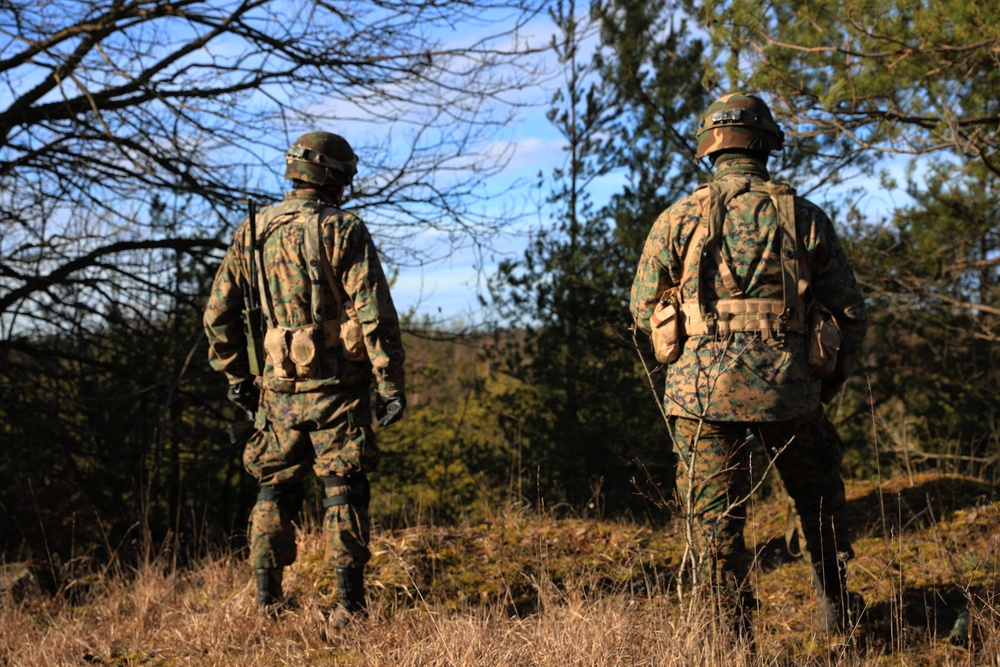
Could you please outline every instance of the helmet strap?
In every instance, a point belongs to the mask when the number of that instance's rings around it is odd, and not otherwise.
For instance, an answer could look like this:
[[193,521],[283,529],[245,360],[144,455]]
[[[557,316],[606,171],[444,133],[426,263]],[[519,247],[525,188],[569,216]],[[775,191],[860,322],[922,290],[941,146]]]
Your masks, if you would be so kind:
[[342,205],[345,199],[346,186],[341,185],[331,186],[327,191],[334,200],[338,207]]

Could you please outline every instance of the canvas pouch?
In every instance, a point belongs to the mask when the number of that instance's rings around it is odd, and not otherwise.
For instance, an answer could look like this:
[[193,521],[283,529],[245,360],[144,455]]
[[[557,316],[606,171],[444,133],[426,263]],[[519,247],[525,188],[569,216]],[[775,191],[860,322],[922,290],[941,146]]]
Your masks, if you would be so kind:
[[338,315],[336,319],[326,320],[323,324],[324,341],[326,348],[333,349],[340,348],[344,358],[349,361],[358,362],[363,362],[368,359],[368,355],[364,340],[363,329],[352,305],[344,301],[338,309]]
[[672,363],[679,358],[683,345],[683,338],[680,307],[677,288],[671,288],[662,295],[650,319],[651,333],[655,357],[658,362],[668,364]]
[[347,361],[362,362],[368,360],[368,352],[365,343],[363,330],[360,321],[352,304],[345,300],[342,309],[338,312],[339,326],[339,339],[343,349],[343,356]]
[[298,328],[273,327],[267,330],[264,345],[267,355],[272,360],[274,376],[279,380],[298,381],[317,378],[319,371],[319,350],[317,344],[318,327],[312,325]]
[[842,340],[842,334],[834,316],[820,301],[814,300],[808,309],[807,318],[808,323],[807,334],[808,363],[811,369],[820,377],[828,377],[835,371]]

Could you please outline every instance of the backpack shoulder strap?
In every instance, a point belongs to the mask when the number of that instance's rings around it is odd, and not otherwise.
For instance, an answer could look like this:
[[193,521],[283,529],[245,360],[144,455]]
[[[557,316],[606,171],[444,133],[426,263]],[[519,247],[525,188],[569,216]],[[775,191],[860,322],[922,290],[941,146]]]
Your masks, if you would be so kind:
[[[697,296],[700,314],[711,331],[717,315],[706,308],[705,287],[702,277],[705,259],[709,256],[718,264],[722,280],[735,297],[743,296],[743,292],[737,284],[730,268],[721,255],[721,243],[726,212],[728,202],[733,198],[750,190],[750,183],[747,179],[737,181],[714,181],[706,185],[708,192],[708,209],[696,231],[706,235],[704,243],[700,249],[697,264]],[[693,234],[692,242],[688,245],[688,254],[697,251],[698,247]],[[685,257],[685,266],[689,266],[688,257]]]
[[[306,254],[309,259],[309,274],[312,287],[312,296],[313,320],[315,324],[320,325],[327,319],[337,319],[343,309],[343,295],[337,283],[330,260],[325,250],[325,246],[322,241],[322,218],[321,213],[323,207],[310,205],[307,209],[307,218],[305,239],[306,247]],[[321,270],[335,301],[337,310],[332,314],[324,314],[323,307],[322,280],[320,276]]]
[[769,182],[753,183],[752,191],[763,193],[770,197],[775,207],[781,234],[781,260],[784,308],[781,317],[786,320],[797,316],[796,310],[801,302],[799,291],[800,266],[805,263],[804,249],[798,238],[795,222],[794,201],[795,191],[788,184]]
[[264,268],[263,255],[264,243],[285,221],[281,221],[276,224],[274,222],[288,212],[281,210],[281,204],[274,206],[267,206],[259,212],[260,222],[255,243],[256,250],[257,280],[258,291],[261,296],[260,305],[265,321],[272,327],[278,327],[277,320],[273,313],[273,298],[270,291]]
[[[704,247],[704,238],[707,234],[709,226],[708,221],[708,211],[710,192],[710,184],[706,183],[698,187],[691,196],[699,200],[698,205],[702,213],[699,224],[693,230],[682,259],[681,278],[678,291],[679,299],[684,285],[691,280],[694,274],[690,269],[692,254],[696,252],[700,252],[700,248]],[[700,270],[700,262],[697,265]]]

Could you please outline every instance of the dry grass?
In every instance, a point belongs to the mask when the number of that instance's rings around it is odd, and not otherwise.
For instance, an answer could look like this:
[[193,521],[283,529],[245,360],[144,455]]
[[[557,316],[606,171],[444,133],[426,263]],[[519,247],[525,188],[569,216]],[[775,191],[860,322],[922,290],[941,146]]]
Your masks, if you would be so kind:
[[[784,531],[784,503],[774,498],[754,504],[747,539],[760,556],[754,582],[759,608],[755,618],[756,654],[752,654],[714,623],[712,614],[679,604],[670,575],[682,548],[673,532],[627,523],[545,517],[514,511],[480,524],[449,528],[415,528],[379,535],[369,577],[372,615],[341,632],[327,627],[322,611],[332,603],[332,583],[321,565],[315,532],[302,532],[300,560],[287,576],[287,589],[298,600],[298,608],[275,620],[262,620],[254,614],[254,592],[247,565],[232,555],[209,558],[182,572],[154,560],[136,571],[79,579],[76,595],[4,594],[0,602],[0,665],[377,665],[406,666],[667,665],[1000,665],[1000,615],[995,607],[1000,554],[1000,511],[990,487],[970,479],[934,476],[876,484],[857,483],[848,488],[852,516],[859,528],[851,581],[870,604],[865,622],[851,634],[832,636],[818,634],[813,619],[815,607],[807,565],[776,548]],[[948,633],[959,609],[971,600],[972,643],[967,649],[949,645]]]

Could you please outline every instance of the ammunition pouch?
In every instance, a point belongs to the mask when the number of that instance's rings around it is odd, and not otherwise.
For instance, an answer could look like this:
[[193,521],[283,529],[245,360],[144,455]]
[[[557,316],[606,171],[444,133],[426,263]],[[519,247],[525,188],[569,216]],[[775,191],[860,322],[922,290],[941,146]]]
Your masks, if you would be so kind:
[[810,367],[819,377],[824,378],[831,376],[836,369],[842,340],[842,334],[834,316],[820,301],[814,300],[808,309],[808,328],[807,335],[808,363]]
[[[362,362],[368,359],[367,349],[365,345],[363,331],[359,320],[352,305],[345,302],[339,310],[337,318],[325,321],[323,325],[325,347],[332,349],[340,348],[345,359],[354,362]],[[331,282],[331,289],[336,288]]]
[[319,358],[320,347],[317,343],[322,328],[316,325],[309,325],[304,327],[290,328],[276,326],[269,328],[264,339],[264,346],[271,361],[275,378],[279,380],[295,381],[319,378],[320,367]]
[[340,326],[339,337],[342,344],[344,358],[350,361],[362,362],[368,360],[368,354],[364,339],[364,335],[360,321],[352,304],[345,302],[340,312]]

